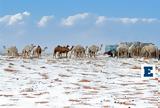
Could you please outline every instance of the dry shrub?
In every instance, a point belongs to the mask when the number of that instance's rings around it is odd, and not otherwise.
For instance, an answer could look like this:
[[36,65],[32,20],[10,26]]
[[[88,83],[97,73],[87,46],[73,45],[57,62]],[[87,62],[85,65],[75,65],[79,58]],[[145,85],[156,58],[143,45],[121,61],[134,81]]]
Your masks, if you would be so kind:
[[49,76],[45,73],[41,74],[40,72],[40,74],[42,77],[42,79],[49,79]]

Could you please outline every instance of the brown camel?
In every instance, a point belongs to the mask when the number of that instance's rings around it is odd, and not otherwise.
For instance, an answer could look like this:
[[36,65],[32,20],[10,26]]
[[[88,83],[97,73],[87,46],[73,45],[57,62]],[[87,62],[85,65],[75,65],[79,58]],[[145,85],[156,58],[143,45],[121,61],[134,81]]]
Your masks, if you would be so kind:
[[62,57],[63,52],[65,55],[66,53],[66,59],[68,56],[68,52],[72,50],[73,49],[73,45],[69,50],[69,45],[65,46],[61,47],[63,46],[58,45],[54,50],[53,57],[57,58],[56,57],[57,52],[58,54],[59,55],[57,56]]

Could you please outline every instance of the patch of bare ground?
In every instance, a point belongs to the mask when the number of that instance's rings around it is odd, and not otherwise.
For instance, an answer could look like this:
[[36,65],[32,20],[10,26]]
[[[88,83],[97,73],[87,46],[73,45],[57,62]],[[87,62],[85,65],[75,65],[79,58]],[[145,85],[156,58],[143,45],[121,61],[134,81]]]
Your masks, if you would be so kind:
[[18,72],[18,70],[10,68],[5,68],[4,71],[14,73]]
[[20,65],[22,67],[26,67],[24,65]]
[[16,106],[16,104],[1,104],[0,106],[6,106],[11,107],[12,106]]
[[147,85],[148,83],[141,82],[137,83],[138,82],[132,84],[139,85]]
[[88,86],[83,86],[83,89],[90,89],[97,90],[101,90],[99,88]]
[[151,102],[154,102],[152,101],[157,102],[158,102],[158,98],[152,97],[144,97],[146,98],[141,98],[141,100],[147,100]]
[[106,105],[104,106],[102,107],[104,108],[109,108],[111,107]]
[[92,81],[85,79],[83,79],[78,82],[90,82]]
[[77,86],[80,86],[80,84],[78,83],[70,83]]
[[106,65],[94,64],[95,67],[102,67]]
[[39,93],[35,93],[32,95],[38,96],[46,94],[49,94],[49,92],[41,92]]
[[71,108],[69,106],[65,106],[62,108]]
[[71,72],[69,71],[73,71],[70,69],[66,69],[66,71]]
[[119,104],[121,104],[129,106],[130,105],[135,106],[136,104],[134,102],[130,101],[120,101],[116,100],[115,102],[114,100],[114,103]]
[[35,90],[32,88],[26,88],[20,91],[21,92],[33,92]]
[[0,96],[9,97],[13,97],[15,95],[9,94],[0,94]]
[[83,100],[88,100],[93,98],[90,97],[83,97],[79,99]]
[[58,82],[62,82],[62,79],[61,81],[58,77],[57,79],[54,79],[54,81]]
[[47,63],[46,61],[47,64],[58,63],[56,62],[58,61],[54,60],[47,59]]
[[13,59],[9,58],[10,59],[6,59],[6,61],[15,61]]
[[20,95],[21,95],[25,96],[29,94],[25,93],[21,93]]
[[23,60],[23,63],[30,63],[30,61],[28,60]]
[[151,80],[155,80],[158,81],[160,79],[158,78],[151,78]]
[[120,85],[125,86],[127,86],[131,84],[123,83],[120,83]]
[[91,104],[85,102],[81,102],[78,104],[83,105],[87,105],[91,106]]
[[37,98],[33,96],[28,96],[28,95],[24,97],[29,98]]
[[15,64],[12,63],[10,63],[8,64],[13,66]]
[[139,66],[134,66],[130,69],[141,69],[141,67]]
[[138,91],[146,90],[147,89],[137,88],[135,89]]
[[143,92],[134,92],[135,95],[139,95],[144,94]]
[[20,99],[16,98],[13,98],[9,100],[13,101],[18,101]]
[[48,77],[47,73],[39,73],[40,76],[42,76],[42,79],[49,79],[49,75]]
[[100,88],[104,88],[107,89],[108,87],[102,85],[101,87],[100,85]]
[[34,103],[38,104],[46,104],[50,102],[47,101],[39,101]]
[[45,66],[41,66],[40,68],[45,69],[46,67]]
[[60,74],[58,75],[61,77],[69,77],[71,76]]
[[132,65],[130,63],[124,62],[120,65]]
[[81,102],[81,100],[75,99],[69,99],[69,101],[74,102]]
[[70,94],[72,92],[63,92],[66,94]]

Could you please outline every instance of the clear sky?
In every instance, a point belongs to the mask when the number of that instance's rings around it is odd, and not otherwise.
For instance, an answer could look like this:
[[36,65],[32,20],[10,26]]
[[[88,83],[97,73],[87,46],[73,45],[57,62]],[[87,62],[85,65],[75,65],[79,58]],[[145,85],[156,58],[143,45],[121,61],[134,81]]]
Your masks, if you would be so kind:
[[27,44],[33,43],[51,47],[60,44],[68,44],[72,45],[79,44],[85,45],[96,44],[113,44],[124,41],[133,41],[152,42],[159,46],[160,46],[160,0],[0,0],[0,46],[4,45],[8,46],[15,45],[21,48]]

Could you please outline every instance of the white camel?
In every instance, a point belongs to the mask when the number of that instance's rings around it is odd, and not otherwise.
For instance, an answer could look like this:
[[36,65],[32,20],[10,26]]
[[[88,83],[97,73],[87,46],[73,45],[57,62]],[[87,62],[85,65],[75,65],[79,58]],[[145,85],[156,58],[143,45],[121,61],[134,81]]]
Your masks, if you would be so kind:
[[71,52],[70,57],[70,59],[73,54],[76,58],[77,57],[82,58],[82,57],[86,57],[86,53],[87,48],[86,46],[86,50],[83,46],[79,45],[78,45],[74,47]]
[[19,56],[18,51],[19,50],[15,47],[17,46],[12,46],[8,48],[7,49],[4,45],[3,49],[4,48],[8,56],[15,57]]
[[22,53],[22,57],[25,58],[30,58],[32,50],[35,48],[33,47],[37,47],[35,45],[31,44],[32,45],[28,45],[23,48]]
[[129,47],[128,52],[128,56],[131,57],[138,56],[136,57],[140,56],[141,48],[141,42],[135,42]]
[[144,46],[141,51],[142,56],[145,57],[150,58],[155,57],[153,58],[158,58],[159,54],[158,47],[154,46],[156,45],[150,44],[145,46]]
[[94,45],[93,45],[89,47],[88,50],[89,57],[95,57],[97,55],[98,51],[100,51],[101,50],[103,45],[99,46],[101,47]]
[[117,49],[117,56],[120,57],[128,57],[128,53],[129,45],[125,43],[120,43],[117,48],[116,51]]

